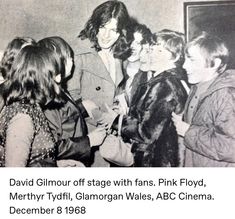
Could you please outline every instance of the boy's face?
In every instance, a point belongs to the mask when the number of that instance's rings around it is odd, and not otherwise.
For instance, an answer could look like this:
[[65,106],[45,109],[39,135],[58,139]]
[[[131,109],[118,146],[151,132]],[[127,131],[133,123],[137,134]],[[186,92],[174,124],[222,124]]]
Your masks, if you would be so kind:
[[100,27],[97,35],[98,43],[102,50],[103,49],[110,49],[108,48],[112,47],[119,37],[120,33],[117,32],[117,20],[113,18],[111,18],[106,24]]
[[187,71],[188,81],[191,84],[195,84],[206,81],[207,79],[207,75],[209,75],[210,74],[212,69],[211,67],[207,67],[205,58],[204,57],[202,53],[200,48],[197,46],[190,46],[192,47],[188,48],[188,53],[185,57],[185,61],[183,65],[183,68]]
[[150,60],[150,70],[154,71],[158,71],[158,69],[160,69],[164,66],[170,65],[172,62],[172,53],[169,51],[164,47],[162,42],[158,42],[156,45],[152,45],[150,49],[150,56],[149,54]]

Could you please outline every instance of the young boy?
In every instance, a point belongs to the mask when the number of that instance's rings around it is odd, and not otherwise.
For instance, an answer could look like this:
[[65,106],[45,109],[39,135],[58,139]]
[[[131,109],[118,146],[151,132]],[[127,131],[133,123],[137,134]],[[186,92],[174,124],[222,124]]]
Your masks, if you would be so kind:
[[235,70],[226,70],[229,56],[228,50],[223,41],[214,36],[204,33],[188,43],[186,50],[186,58],[183,66],[187,72],[189,82],[192,86],[186,105],[184,115],[184,123],[179,115],[173,114],[173,119],[179,135],[184,136],[184,143],[186,147],[185,156],[185,166],[200,167],[220,167],[235,166],[235,130],[234,126],[235,122]]

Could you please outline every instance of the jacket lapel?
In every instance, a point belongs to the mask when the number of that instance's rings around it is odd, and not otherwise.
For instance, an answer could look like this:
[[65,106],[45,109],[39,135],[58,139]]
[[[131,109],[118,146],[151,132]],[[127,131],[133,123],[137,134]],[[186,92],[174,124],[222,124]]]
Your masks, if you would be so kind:
[[122,68],[122,61],[119,59],[115,59],[116,71],[116,79],[115,84],[117,88],[119,84],[120,84],[124,77],[123,75]]

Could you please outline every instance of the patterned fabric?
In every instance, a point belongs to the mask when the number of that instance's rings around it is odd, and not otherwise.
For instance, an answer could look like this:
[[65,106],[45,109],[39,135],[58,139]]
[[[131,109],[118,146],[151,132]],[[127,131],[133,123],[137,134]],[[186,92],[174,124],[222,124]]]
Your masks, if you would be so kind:
[[[8,106],[4,107],[0,115],[0,166],[5,166],[5,158],[6,136],[8,125],[16,116],[20,114],[24,114],[29,115],[32,121],[33,125],[34,133],[30,143],[29,141],[27,146],[30,150],[28,160],[26,166],[33,167],[51,166],[56,166],[55,155],[54,143],[54,139],[51,133],[46,119],[39,105],[35,104],[27,104],[20,102],[16,102]],[[19,130],[22,134],[28,130]],[[18,142],[15,142],[16,147]]]
[[235,119],[235,70],[228,70],[217,77],[205,92],[200,96],[199,103],[194,111],[190,127],[186,133],[184,142],[186,146],[185,165],[187,167],[235,167],[235,131],[234,127]]

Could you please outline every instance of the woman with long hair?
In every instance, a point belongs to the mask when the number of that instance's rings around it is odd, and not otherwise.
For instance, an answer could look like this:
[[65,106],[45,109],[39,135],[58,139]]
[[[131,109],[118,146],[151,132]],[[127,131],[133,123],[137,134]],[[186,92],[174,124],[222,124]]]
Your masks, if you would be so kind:
[[0,166],[11,167],[49,167],[56,166],[55,151],[55,141],[48,125],[47,120],[42,110],[45,106],[53,100],[59,103],[63,102],[61,95],[61,90],[59,85],[61,78],[58,67],[58,60],[56,60],[51,51],[45,48],[30,45],[23,48],[22,49],[15,59],[9,72],[5,79],[3,97],[4,97],[5,105],[0,114],[0,151],[1,155],[0,160]]
[[21,49],[27,45],[31,45],[36,43],[33,38],[27,37],[17,37],[8,43],[8,44],[3,54],[0,64],[0,76],[2,80],[0,86],[0,112],[4,105],[4,101],[2,96],[3,90],[3,84],[6,77],[11,68],[13,62],[16,56],[17,56]]
[[100,127],[95,129],[88,134],[87,126],[85,120],[85,118],[89,116],[89,114],[83,105],[86,101],[79,100],[75,101],[65,89],[67,80],[70,76],[72,72],[74,56],[73,51],[69,44],[62,38],[57,36],[49,37],[43,39],[38,42],[38,45],[42,47],[48,48],[52,51],[54,55],[60,62],[60,72],[62,77],[61,84],[64,85],[62,92],[65,102],[59,105],[53,103],[53,100],[50,105],[45,108],[44,112],[49,122],[49,125],[53,133],[57,143],[57,162],[59,165],[74,166],[78,165],[80,163],[74,161],[80,161],[86,166],[90,166],[90,153],[91,147],[97,145],[101,144],[103,140],[106,135],[105,129]]

